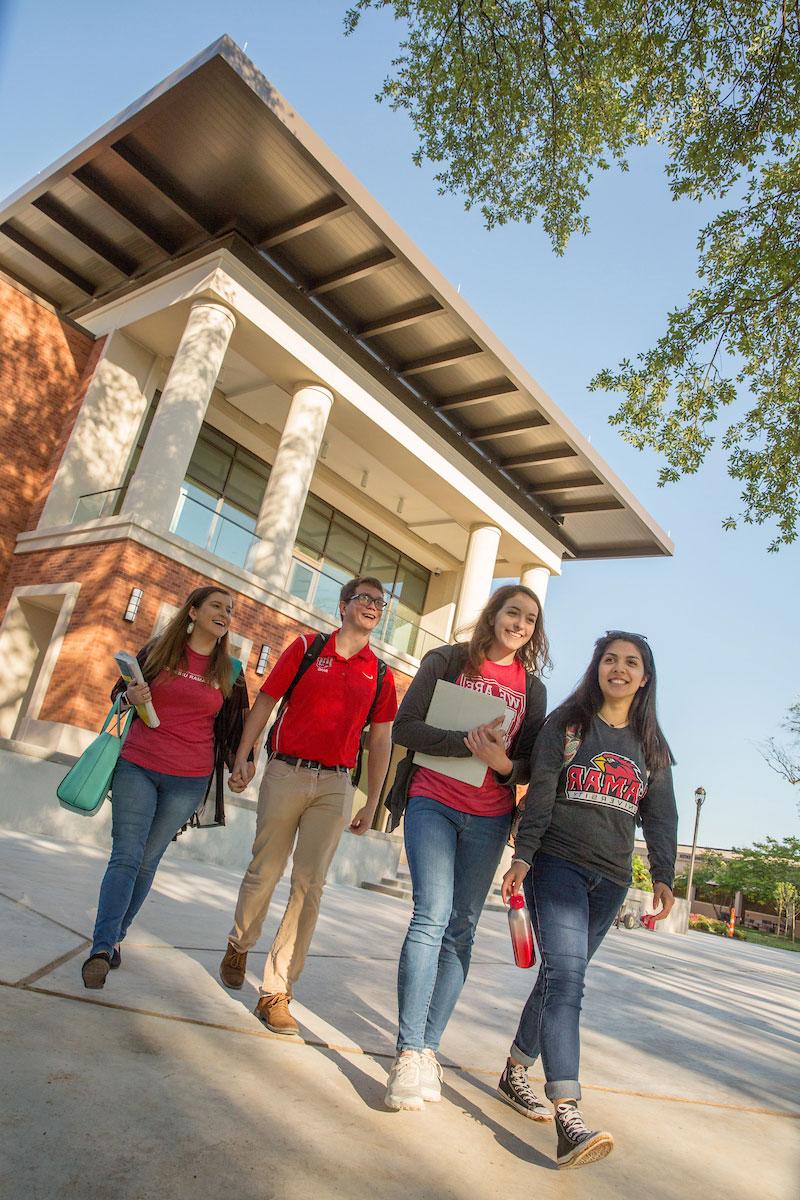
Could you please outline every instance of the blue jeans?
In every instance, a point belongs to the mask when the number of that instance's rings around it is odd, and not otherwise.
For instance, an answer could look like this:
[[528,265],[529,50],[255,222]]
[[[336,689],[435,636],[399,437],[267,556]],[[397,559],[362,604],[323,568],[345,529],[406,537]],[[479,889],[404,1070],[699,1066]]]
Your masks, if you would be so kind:
[[467,977],[475,931],[510,829],[511,813],[487,818],[463,813],[426,797],[410,798],[404,822],[406,852],[412,879],[414,911],[402,949],[398,973],[399,1031],[396,1049],[436,1050]]
[[530,911],[540,957],[539,973],[533,990],[525,1005],[510,1053],[516,1061],[529,1066],[541,1055],[546,1082],[545,1093],[549,1099],[580,1099],[581,1091],[578,1079],[580,1058],[579,1023],[586,967],[609,929],[628,889],[564,859],[539,851],[524,884],[526,899]]
[[205,796],[210,777],[182,777],[152,771],[120,758],[112,780],[112,853],[101,885],[91,953],[110,952],[122,940],[150,890],[157,867],[168,845],[180,828],[189,821]]

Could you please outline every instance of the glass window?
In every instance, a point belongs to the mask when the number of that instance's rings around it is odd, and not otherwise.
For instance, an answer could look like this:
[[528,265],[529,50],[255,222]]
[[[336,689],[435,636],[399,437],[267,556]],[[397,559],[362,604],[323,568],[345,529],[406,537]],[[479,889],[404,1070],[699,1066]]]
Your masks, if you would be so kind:
[[309,494],[304,509],[301,519],[296,540],[297,547],[310,556],[317,559],[321,558],[327,538],[333,514],[333,510],[324,502]]
[[[415,640],[417,618],[423,611],[430,573],[386,542],[310,493],[302,512],[295,548],[317,562],[316,570],[295,562],[288,586],[289,592],[335,618],[338,614],[339,591],[344,582],[357,575],[373,575],[393,599],[376,631],[376,636]],[[180,535],[238,565],[244,565],[254,538],[255,524],[269,478],[270,466],[211,426],[204,424],[192,455],[171,529]],[[144,441],[160,393],[155,395],[140,435],[140,444]],[[400,633],[400,626],[408,626],[408,634]]]
[[265,464],[260,471],[254,468],[250,463],[242,461],[237,457],[231,467],[224,489],[225,498],[245,512],[257,516],[265,492],[268,472]]
[[335,564],[347,572],[345,578],[352,577],[360,573],[362,560],[364,555],[365,532],[343,515],[336,513],[333,518],[325,548],[324,555],[326,564]]
[[187,478],[217,492],[218,496],[223,493],[232,463],[234,444],[207,426],[204,425],[194,449],[187,473]]
[[397,575],[395,594],[403,608],[409,610],[413,613],[420,614],[424,611],[424,605],[430,578],[430,572],[401,554]]
[[389,595],[393,593],[398,563],[398,552],[386,543],[369,533],[367,546],[360,572],[364,575],[372,575],[380,580],[385,592]]

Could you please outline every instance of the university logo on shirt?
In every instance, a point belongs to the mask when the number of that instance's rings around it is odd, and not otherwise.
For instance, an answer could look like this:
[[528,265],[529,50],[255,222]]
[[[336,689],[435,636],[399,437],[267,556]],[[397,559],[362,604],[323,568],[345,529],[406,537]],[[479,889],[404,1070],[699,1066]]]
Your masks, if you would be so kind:
[[333,656],[320,656],[315,660],[315,664],[317,671],[325,673],[329,671],[334,661]]
[[614,808],[635,816],[638,810],[639,803],[645,792],[645,784],[637,764],[629,758],[612,752],[601,752],[593,757],[588,766],[573,764],[567,768],[565,791],[567,799],[580,802],[591,803]]
[[506,748],[510,745],[522,723],[524,715],[526,700],[526,694],[507,687],[495,680],[471,677],[462,674],[459,678],[458,684],[472,690],[501,698],[506,706],[506,710],[501,729],[505,742]]

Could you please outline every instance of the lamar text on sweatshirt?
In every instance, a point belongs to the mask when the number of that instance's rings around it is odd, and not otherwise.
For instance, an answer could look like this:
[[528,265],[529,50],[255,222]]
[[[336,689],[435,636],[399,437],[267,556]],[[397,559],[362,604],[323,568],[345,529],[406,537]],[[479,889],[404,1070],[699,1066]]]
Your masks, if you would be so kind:
[[563,721],[548,719],[534,746],[530,783],[515,846],[514,858],[530,863],[538,849],[564,859],[624,886],[630,884],[636,820],[640,816],[653,880],[672,886],[677,846],[677,814],[670,766],[659,769],[649,776],[640,742],[630,727],[614,728],[596,715],[587,730],[573,759],[565,765],[565,726]]

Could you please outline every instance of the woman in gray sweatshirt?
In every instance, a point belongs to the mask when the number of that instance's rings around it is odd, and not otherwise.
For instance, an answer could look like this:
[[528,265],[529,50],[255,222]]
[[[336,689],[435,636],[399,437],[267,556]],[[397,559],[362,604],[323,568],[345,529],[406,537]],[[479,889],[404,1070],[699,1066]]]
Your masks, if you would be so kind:
[[546,721],[533,751],[530,783],[511,866],[502,883],[505,901],[524,884],[541,960],[535,987],[525,1006],[499,1087],[500,1096],[524,1115],[540,1120],[550,1119],[549,1111],[532,1091],[526,1069],[541,1056],[546,1081],[545,1094],[555,1108],[558,1166],[575,1167],[604,1158],[614,1146],[610,1133],[589,1129],[579,1111],[579,1022],[586,967],[612,923],[629,887],[636,822],[641,823],[648,850],[658,920],[665,918],[675,902],[672,893],[677,836],[677,817],[671,773],[672,755],[656,716],[656,668],[647,640],[640,635],[612,629],[596,642],[592,659],[578,687]]

